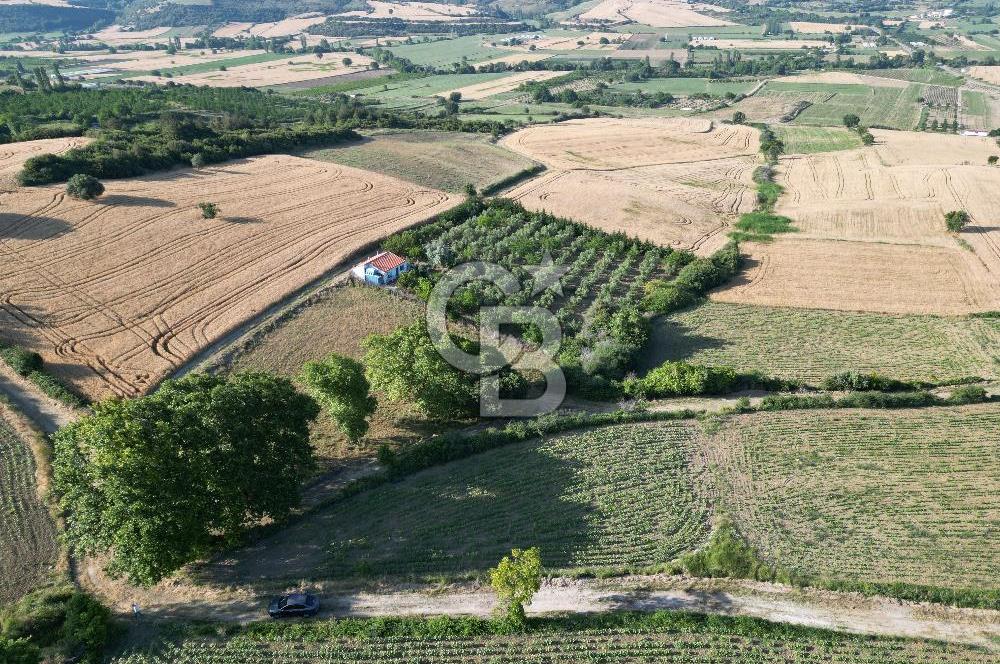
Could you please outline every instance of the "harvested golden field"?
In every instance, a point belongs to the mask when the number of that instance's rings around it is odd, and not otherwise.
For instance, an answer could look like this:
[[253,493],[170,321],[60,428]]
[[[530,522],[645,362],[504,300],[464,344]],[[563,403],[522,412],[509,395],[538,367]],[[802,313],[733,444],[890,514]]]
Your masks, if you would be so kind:
[[214,87],[263,87],[323,79],[354,73],[367,70],[371,60],[366,56],[350,53],[352,64],[343,65],[343,58],[336,54],[321,58],[315,54],[292,56],[285,60],[271,60],[243,65],[227,67],[224,72],[217,69],[173,76],[169,79],[161,76],[137,76],[130,79],[162,83],[169,81],[179,84],[206,85]]
[[[901,313],[962,313],[1000,309],[1000,169],[986,165],[986,158],[997,149],[990,139],[938,134],[874,130],[878,144],[869,148],[784,157],[779,167],[779,181],[786,188],[776,211],[792,218],[799,231],[767,245],[747,245],[753,262],[741,281],[713,296],[721,301]],[[944,227],[944,212],[961,209],[968,211],[973,221],[961,235],[962,246]]]
[[670,246],[710,251],[723,242],[730,221],[739,213],[751,210],[754,203],[751,175],[757,164],[758,137],[756,131],[746,126],[717,125],[706,119],[667,118],[623,120],[611,119],[582,120],[530,128],[505,138],[502,145],[546,164],[550,169],[538,178],[518,186],[507,195],[533,210],[543,210],[569,217],[611,232],[621,231],[628,235]]
[[796,32],[802,33],[819,34],[829,32],[835,34],[851,31],[852,26],[848,24],[832,23],[825,23],[801,21],[793,21],[788,24],[790,29]]
[[172,55],[163,50],[154,50],[150,51],[138,50],[122,51],[114,54],[102,53],[80,56],[84,64],[64,68],[63,72],[67,77],[87,79],[98,77],[105,77],[112,73],[131,72],[143,73],[155,70],[171,70],[175,68],[197,66],[216,62],[223,66],[225,60],[248,58],[264,55],[264,50],[243,50],[237,51],[218,49],[214,53],[210,51],[182,51]]
[[[142,394],[205,347],[291,293],[343,265],[354,253],[383,237],[453,206],[458,200],[444,193],[357,169],[288,156],[271,155],[204,169],[107,182],[107,194],[93,203],[67,199],[61,187],[22,189],[2,196],[0,222],[0,328],[3,339],[41,352],[53,372],[91,397]],[[221,214],[215,219],[202,219],[196,204],[204,200],[218,204]]]
[[733,25],[732,22],[698,13],[695,9],[719,12],[725,12],[729,10],[711,5],[697,4],[693,5],[688,3],[670,0],[605,0],[578,17],[581,21],[590,22],[600,21],[619,22],[633,22],[654,27],[707,27]]
[[69,137],[67,138],[45,139],[4,144],[0,146],[0,190],[12,189],[16,186],[14,177],[28,159],[43,154],[59,154],[74,148],[86,145],[91,139],[83,137]]
[[[581,36],[572,35],[566,36],[549,36],[530,41],[532,45],[541,50],[576,50],[580,49],[593,50],[614,50],[624,43],[631,37],[631,33],[601,32],[592,32]],[[610,42],[604,45],[599,42],[603,37]],[[579,42],[583,42],[582,46]]]
[[527,71],[512,74],[499,79],[491,80],[486,82],[459,88],[440,94],[445,97],[454,92],[460,93],[463,100],[478,100],[502,93],[509,92],[530,81],[542,81],[566,75],[565,71]]
[[243,36],[254,36],[270,38],[275,37],[284,37],[296,35],[305,31],[310,27],[322,23],[327,19],[325,15],[312,13],[289,18],[277,22],[257,23],[228,23],[213,32],[213,36],[237,38]]
[[502,64],[516,65],[522,62],[536,62],[548,59],[554,57],[555,54],[536,51],[525,51],[490,59],[476,64],[482,66],[504,63]]
[[432,2],[410,2],[402,3],[377,0],[367,0],[370,11],[353,11],[341,13],[337,16],[348,17],[352,16],[387,19],[394,18],[403,20],[424,21],[453,21],[457,18],[474,15],[478,13],[474,7]]
[[823,72],[816,72],[779,77],[773,81],[783,83],[812,83],[835,84],[853,84],[879,87],[906,88],[910,83],[906,80],[860,74],[841,71],[827,71]]
[[691,41],[692,46],[712,46],[722,49],[777,50],[792,50],[804,48],[824,48],[829,46],[828,42],[817,40],[748,39],[730,39],[726,38],[718,39],[696,38]]
[[994,65],[992,66],[972,66],[967,69],[967,74],[972,77],[980,79],[993,84],[1000,84],[1000,65]]
[[172,28],[166,27],[159,27],[146,30],[123,30],[121,25],[111,25],[92,35],[95,41],[112,46],[130,45],[142,43],[165,43],[171,40],[169,34]]

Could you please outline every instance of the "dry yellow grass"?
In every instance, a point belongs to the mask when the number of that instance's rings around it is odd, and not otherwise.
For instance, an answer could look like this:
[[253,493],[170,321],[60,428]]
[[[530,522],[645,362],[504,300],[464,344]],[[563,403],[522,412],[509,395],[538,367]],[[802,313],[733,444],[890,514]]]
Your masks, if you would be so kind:
[[685,2],[669,0],[603,0],[605,1],[578,16],[580,20],[588,22],[600,21],[619,22],[633,22],[654,27],[677,27],[720,26],[733,25],[732,22],[698,13],[695,8],[725,13],[726,9],[703,4],[692,5]]
[[[0,223],[0,324],[3,338],[41,352],[52,371],[92,397],[140,394],[202,349],[283,297],[334,269],[362,247],[458,203],[447,194],[369,172],[290,156],[265,156],[206,169],[108,182],[106,195],[93,203],[67,199],[61,187],[23,189],[2,196]],[[218,203],[221,212],[217,219],[203,220],[195,204],[202,201]]]
[[78,77],[77,72],[83,72],[78,76],[84,79],[108,75],[108,69],[118,72],[144,72],[159,69],[164,69],[201,64],[263,54],[264,50],[252,50],[230,51],[221,49],[214,53],[209,50],[204,51],[180,52],[170,56],[165,50],[145,51],[124,51],[113,54],[103,53],[85,55],[81,57],[85,64],[64,68],[63,73],[74,78]]
[[439,96],[447,96],[453,92],[459,92],[464,100],[480,100],[498,94],[512,91],[528,81],[543,81],[560,76],[564,76],[566,72],[560,71],[528,71],[515,73],[502,78],[460,88],[443,93]]
[[753,209],[751,174],[757,163],[758,137],[755,130],[743,126],[725,125],[717,127],[709,120],[678,118],[672,119],[584,120],[530,128],[504,139],[504,146],[547,164],[550,171],[508,193],[531,210],[544,210],[575,219],[607,231],[617,231],[665,245],[710,252],[725,239],[725,230],[736,214]]
[[351,53],[349,56],[352,61],[351,66],[345,66],[342,62],[344,56],[340,54],[329,54],[322,58],[314,54],[293,56],[286,60],[273,60],[245,65],[229,67],[225,71],[215,70],[175,76],[169,78],[150,76],[137,76],[130,79],[162,83],[170,81],[180,84],[205,85],[215,87],[263,87],[324,79],[366,70],[372,60],[366,56]]
[[213,36],[234,38],[242,36],[277,37],[283,37],[297,35],[312,26],[322,23],[326,20],[326,15],[312,13],[289,18],[276,22],[258,23],[236,22],[225,24],[213,32]]
[[[792,217],[799,232],[770,244],[748,246],[754,265],[747,271],[744,281],[713,296],[721,301],[901,313],[962,313],[1000,309],[1000,169],[986,165],[986,158],[997,149],[990,139],[936,134],[874,130],[879,144],[870,148],[782,158],[779,181],[786,189],[776,212]],[[944,228],[944,212],[961,209],[970,212],[972,225],[960,235],[965,248]]]
[[121,25],[111,25],[92,35],[96,41],[113,46],[141,43],[167,42],[171,38],[166,36],[172,29],[168,27],[160,27],[142,31],[136,30],[123,30]]

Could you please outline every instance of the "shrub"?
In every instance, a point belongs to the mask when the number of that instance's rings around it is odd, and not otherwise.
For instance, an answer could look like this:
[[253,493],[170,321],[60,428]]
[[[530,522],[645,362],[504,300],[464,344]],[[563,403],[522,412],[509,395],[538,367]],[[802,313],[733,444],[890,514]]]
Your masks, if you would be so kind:
[[0,636],[0,662],[7,664],[36,664],[41,662],[41,652],[39,648],[25,639],[8,639]]
[[743,124],[746,120],[746,114],[741,111],[736,111],[733,115],[733,122],[736,124]]
[[990,400],[990,398],[986,391],[982,386],[974,385],[966,385],[955,389],[948,398],[948,402],[955,405],[960,405],[977,403],[981,403]]
[[970,215],[964,210],[949,211],[945,215],[945,223],[948,231],[958,233],[971,221]]
[[69,178],[66,188],[67,194],[73,198],[84,200],[91,200],[103,194],[105,190],[103,184],[93,176],[85,174],[76,174]]
[[27,376],[33,372],[43,370],[43,359],[39,354],[17,346],[0,347],[0,358],[14,370],[18,374],[22,376]]
[[845,127],[853,129],[859,126],[860,122],[860,118],[855,114],[846,114],[843,118],[843,123]]
[[200,153],[197,153],[192,156],[191,161],[191,166],[196,169],[202,169],[206,164],[206,160],[204,154]]
[[103,660],[103,653],[109,639],[110,631],[111,612],[107,608],[85,593],[76,592],[66,604],[65,620],[62,627],[64,641],[73,649],[80,649],[84,652],[80,661],[96,664]]
[[731,367],[718,367],[694,365],[683,362],[674,362],[668,361],[651,371],[644,378],[626,380],[623,385],[625,392],[632,396],[653,398],[675,396],[690,396],[706,394],[717,394],[732,391],[738,380],[737,372]]
[[722,522],[713,533],[707,547],[683,558],[682,563],[688,573],[694,576],[711,577],[752,578],[762,580],[772,580],[775,575],[774,569],[760,561],[750,546],[745,543],[730,523]]
[[203,219],[214,219],[218,214],[219,208],[216,204],[208,202],[201,202],[196,205],[201,211]]
[[988,157],[987,162],[990,165],[996,165],[998,161],[1000,158],[996,155],[992,155]]
[[912,384],[880,376],[875,373],[843,372],[828,377],[823,381],[822,386],[824,390],[849,391],[895,391],[912,389]]

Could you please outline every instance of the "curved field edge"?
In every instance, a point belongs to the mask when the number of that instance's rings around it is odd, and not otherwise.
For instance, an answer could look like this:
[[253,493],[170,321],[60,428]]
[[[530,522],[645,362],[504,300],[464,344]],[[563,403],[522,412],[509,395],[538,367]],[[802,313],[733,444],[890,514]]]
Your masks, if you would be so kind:
[[[479,575],[511,546],[540,545],[551,574],[602,574],[679,569],[677,557],[706,545],[712,517],[729,516],[763,561],[808,584],[981,606],[1000,605],[990,581],[996,578],[990,508],[961,502],[961,496],[996,495],[997,455],[988,451],[1000,412],[993,404],[971,407],[882,411],[846,410],[770,413],[741,416],[739,428],[728,418],[618,425],[509,445],[361,492],[316,511],[248,550],[232,552],[224,561],[194,571],[201,581],[232,584],[320,577],[457,578]],[[898,496],[910,496],[921,505],[953,504],[950,511],[907,512],[910,531],[892,505]],[[866,499],[871,485],[885,485],[880,501],[854,514],[842,506]],[[938,439],[914,442],[955,429],[947,440],[947,455],[915,455],[912,450],[946,444]],[[866,428],[875,417],[887,435],[881,447],[864,444]],[[795,423],[798,428],[776,428],[771,441],[754,422]],[[804,461],[794,454],[798,435],[814,440]],[[823,444],[833,447],[841,439],[855,441],[837,448],[844,458],[824,459]],[[872,528],[885,530],[885,550],[875,551],[870,542]],[[766,485],[766,495],[744,489],[747,475]],[[806,462],[821,464],[804,485],[798,474]],[[763,443],[742,440],[739,431],[762,431]],[[925,485],[910,481],[911,474],[943,478]],[[930,552],[915,532],[937,537]],[[811,543],[807,556],[795,540],[805,533]],[[729,493],[747,502],[741,509],[726,499]],[[853,564],[839,568],[845,557],[853,556]],[[795,486],[795,493],[781,493],[785,486]]]
[[761,664],[794,664],[819,661],[834,662],[875,661],[890,664],[918,661],[988,663],[995,654],[980,647],[923,640],[865,636],[771,622],[762,619],[679,612],[658,611],[651,613],[626,612],[529,618],[524,633],[506,633],[496,622],[472,617],[346,619],[296,624],[254,623],[238,628],[209,625],[193,626],[174,624],[150,647],[125,651],[112,660],[115,664],[157,664],[182,661],[216,662],[292,660],[305,663],[334,661],[350,663],[398,661],[541,662],[613,661],[618,662],[672,662],[743,661],[750,651]]

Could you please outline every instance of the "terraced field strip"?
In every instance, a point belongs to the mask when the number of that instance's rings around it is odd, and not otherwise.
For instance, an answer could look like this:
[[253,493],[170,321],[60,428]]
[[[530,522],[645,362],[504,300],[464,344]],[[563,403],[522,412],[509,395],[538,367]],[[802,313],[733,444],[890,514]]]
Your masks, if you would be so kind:
[[502,140],[503,146],[549,165],[547,173],[512,190],[508,195],[532,210],[543,210],[578,220],[609,232],[620,232],[662,245],[711,253],[725,241],[725,230],[739,213],[751,210],[754,204],[751,175],[757,164],[758,137],[754,129],[736,125],[715,126],[710,120],[678,119],[584,120],[526,129]]
[[[3,196],[4,214],[0,221],[0,325],[6,341],[18,343],[41,352],[52,371],[91,397],[141,394],[208,345],[278,301],[339,266],[360,248],[455,205],[459,201],[448,194],[366,171],[287,156],[266,156],[200,170],[108,182],[106,195],[93,202],[73,201],[58,187],[24,189]],[[201,200],[220,205],[217,219],[204,220],[196,207]]]
[[878,639],[845,635],[811,635],[791,636],[726,634],[695,628],[672,631],[613,629],[561,632],[545,631],[521,635],[454,638],[375,637],[351,639],[261,641],[243,636],[229,640],[194,638],[145,653],[130,654],[111,660],[116,664],[208,664],[298,662],[302,664],[392,662],[511,664],[518,663],[592,662],[702,664],[721,662],[754,662],[762,664],[804,664],[808,662],[903,664],[986,664],[994,654],[974,647],[949,645],[934,642]]
[[715,438],[706,440],[702,459],[694,464],[714,476],[713,497],[763,558],[803,574],[821,578],[883,583],[898,582],[953,588],[1000,589],[1000,561],[995,554],[1000,543],[997,527],[1000,517],[1000,407],[993,405],[901,411],[819,411],[760,414],[732,419]]
[[359,573],[397,576],[481,573],[512,547],[538,545],[548,569],[589,567],[610,569],[663,563],[701,544],[708,536],[708,507],[694,496],[693,477],[687,473],[685,449],[697,426],[686,422],[659,427],[614,427],[537,442],[514,445],[423,472],[398,483],[383,486],[320,511],[249,550],[238,552],[228,561],[199,571],[199,577],[223,584],[308,577],[341,578]]
[[935,382],[971,377],[1000,378],[1000,319],[880,314],[709,302],[656,322],[648,356],[644,360],[649,369],[667,360],[683,360],[699,364],[733,366],[745,371],[754,370],[784,378],[802,380],[817,384],[830,375],[845,371],[874,372],[899,379]]
[[36,464],[29,444],[4,416],[3,406],[0,406],[0,606],[15,600],[44,581],[55,569],[59,555],[56,526],[40,496],[36,481]]

